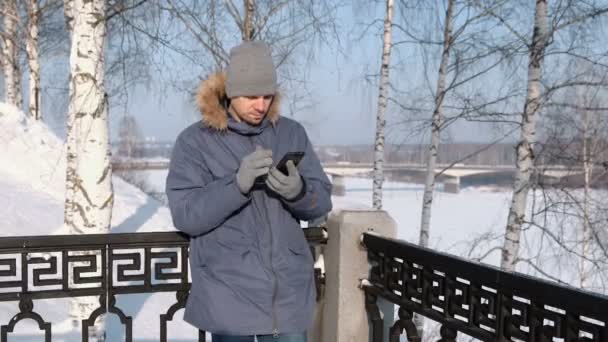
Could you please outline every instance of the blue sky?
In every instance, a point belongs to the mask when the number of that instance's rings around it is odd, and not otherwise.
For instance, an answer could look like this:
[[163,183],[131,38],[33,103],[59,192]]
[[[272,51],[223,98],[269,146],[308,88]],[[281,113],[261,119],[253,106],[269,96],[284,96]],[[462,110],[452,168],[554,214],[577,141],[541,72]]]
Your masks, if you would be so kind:
[[[310,94],[307,98],[313,104],[295,113],[294,118],[303,122],[314,144],[372,144],[374,139],[376,110],[378,98],[377,80],[369,75],[378,75],[382,42],[382,23],[385,9],[382,3],[364,1],[357,5],[342,7],[338,14],[338,34],[341,43],[314,46],[314,59],[309,62],[307,87]],[[120,119],[125,113],[135,116],[145,136],[163,140],[174,140],[181,130],[200,118],[191,95],[185,91],[179,91],[166,81],[161,81],[166,75],[153,74],[154,81],[128,88],[128,97],[120,101],[111,99],[110,126],[112,135],[115,139]],[[415,95],[431,101],[437,67],[438,54],[431,52],[431,61],[426,72],[422,67],[422,51],[416,46],[405,44],[393,49],[392,56],[391,82],[398,88],[414,92],[416,87]],[[64,130],[67,90],[60,78],[67,76],[68,68],[67,56],[56,55],[44,66],[43,83],[47,99],[46,108],[48,121],[55,130],[62,134]],[[450,127],[443,135],[450,141],[465,142],[485,142],[498,135],[496,128],[473,123],[460,122]],[[396,124],[401,118],[396,106],[389,106],[387,113],[388,142],[426,143],[428,139],[427,132],[413,134],[410,127]],[[182,65],[178,57],[172,61],[172,70],[162,70],[173,79],[191,80],[198,72],[187,63]],[[421,32],[431,31],[441,35],[436,11],[429,14],[431,20],[416,17]],[[400,99],[406,102],[415,100],[414,95],[401,94]],[[404,38],[396,29],[392,36],[395,42]],[[427,120],[432,115],[432,109],[417,118]],[[498,72],[489,78],[498,79],[503,75]],[[492,89],[493,85],[483,84],[484,90]],[[375,21],[364,34],[363,28]],[[394,15],[399,21],[399,12]],[[195,85],[187,85],[193,90]],[[394,92],[388,96],[398,96]]]
[[[373,144],[378,90],[376,80],[365,76],[378,73],[382,43],[382,21],[384,14],[384,5],[368,3],[365,9],[356,13],[350,6],[342,8],[339,13],[339,27],[340,44],[324,45],[315,50],[315,60],[310,62],[308,88],[311,94],[309,98],[313,105],[297,112],[293,117],[304,123],[313,142],[320,144]],[[140,85],[130,96],[127,111],[136,117],[145,134],[161,140],[174,140],[181,129],[200,118],[190,95],[170,89],[159,90],[159,85],[153,85],[149,90]],[[420,52],[410,46],[401,46],[393,50],[392,62],[395,66],[391,73],[392,83],[410,85],[421,84],[425,81],[419,66]],[[459,123],[450,128],[446,135],[453,141],[487,141],[497,134],[486,126],[468,123]],[[426,141],[428,135],[406,136],[410,133],[392,125],[397,119],[395,106],[387,110],[389,141],[418,143]],[[375,18],[380,20],[359,39],[364,26],[370,24]],[[113,133],[119,117],[118,108],[112,116]],[[430,74],[436,72],[433,66],[429,66]],[[395,32],[393,38],[399,40],[399,33]],[[180,73],[188,73],[183,69]]]

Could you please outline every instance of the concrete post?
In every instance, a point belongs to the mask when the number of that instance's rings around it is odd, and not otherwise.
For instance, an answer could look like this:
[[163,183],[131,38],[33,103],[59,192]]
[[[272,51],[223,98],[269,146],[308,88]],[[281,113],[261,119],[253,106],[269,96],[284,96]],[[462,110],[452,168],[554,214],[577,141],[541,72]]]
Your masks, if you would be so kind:
[[[360,243],[361,234],[368,231],[372,231],[383,236],[395,237],[397,227],[395,222],[385,211],[357,211],[345,210],[332,213],[327,223],[328,237],[328,242],[324,252],[326,282],[324,298],[319,304],[318,313],[323,317],[316,317],[316,324],[315,331],[309,334],[311,342],[367,342],[369,334],[368,321],[363,290],[359,288],[360,280],[369,277],[369,264],[367,258],[367,253]],[[390,304],[385,315],[385,324],[393,321],[393,306]]]
[[460,177],[456,176],[454,177],[446,177],[444,181],[444,191],[447,193],[451,193],[458,194],[460,190]]
[[335,174],[331,174],[332,182],[332,195],[335,196],[345,196],[346,189],[344,176]]

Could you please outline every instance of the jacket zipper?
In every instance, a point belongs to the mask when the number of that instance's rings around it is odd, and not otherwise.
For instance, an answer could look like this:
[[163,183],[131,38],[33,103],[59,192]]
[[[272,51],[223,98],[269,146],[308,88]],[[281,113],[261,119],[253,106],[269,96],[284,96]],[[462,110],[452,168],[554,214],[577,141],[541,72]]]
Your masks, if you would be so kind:
[[[274,338],[279,338],[279,333],[276,314],[276,299],[278,284],[278,279],[274,270],[272,259],[272,247],[273,243],[272,232],[271,233],[271,241],[270,260],[270,264],[271,272],[274,278],[273,285],[272,308],[273,329],[272,332]],[[270,224],[269,227],[270,230]]]
[[[278,339],[280,334],[278,327],[276,311],[276,300],[278,285],[278,278],[276,275],[273,265],[273,237],[270,222],[266,214],[267,213],[261,213],[265,220],[268,227],[270,238],[270,251],[269,256],[270,268],[273,278],[273,283],[272,306],[272,332],[273,338]],[[255,144],[252,137],[248,140],[250,140],[253,150],[255,150]]]

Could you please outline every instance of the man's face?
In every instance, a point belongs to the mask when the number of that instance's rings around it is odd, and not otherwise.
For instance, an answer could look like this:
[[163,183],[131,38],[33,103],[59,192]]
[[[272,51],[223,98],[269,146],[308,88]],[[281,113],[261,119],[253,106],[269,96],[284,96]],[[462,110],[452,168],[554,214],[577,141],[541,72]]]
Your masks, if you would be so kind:
[[231,98],[231,106],[236,115],[242,120],[253,126],[259,125],[266,115],[273,99],[273,95],[268,95],[264,96],[242,96]]

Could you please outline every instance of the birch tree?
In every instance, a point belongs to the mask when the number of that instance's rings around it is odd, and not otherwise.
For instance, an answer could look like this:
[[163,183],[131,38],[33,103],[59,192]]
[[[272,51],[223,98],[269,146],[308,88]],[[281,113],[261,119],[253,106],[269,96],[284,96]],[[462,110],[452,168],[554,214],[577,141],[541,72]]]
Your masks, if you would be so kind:
[[382,189],[384,178],[384,155],[385,133],[386,120],[385,115],[387,104],[389,81],[389,73],[392,35],[394,2],[393,0],[386,0],[386,14],[384,22],[383,48],[382,53],[382,60],[380,70],[379,93],[377,108],[375,137],[374,146],[374,161],[373,178],[372,201],[373,208],[377,210],[382,210]]
[[508,271],[514,271],[519,249],[519,242],[521,234],[521,229],[525,219],[527,199],[534,162],[534,149],[536,129],[536,122],[541,103],[541,73],[544,57],[544,52],[548,42],[549,35],[548,31],[547,0],[535,0],[535,15],[533,33],[529,54],[526,98],[521,119],[521,130],[516,152],[517,157],[514,187],[508,218],[504,243],[502,252],[501,267]]
[[[606,87],[600,93],[596,87],[584,87],[560,95],[559,106],[549,106],[550,110],[543,113],[547,117],[541,131],[545,136],[538,141],[537,181],[529,197],[528,216],[523,238],[527,243],[522,245],[518,259],[522,271],[592,291],[605,292],[608,284],[608,247],[606,214],[608,210],[606,194],[602,189],[608,182],[608,171],[603,164],[608,152],[606,118],[607,109],[605,105]],[[558,165],[565,177],[557,181],[543,182],[543,165],[552,166]]]
[[71,37],[74,29],[74,4],[75,0],[64,0],[64,14],[66,25],[66,27]]
[[458,121],[486,121],[489,127],[498,116],[490,112],[498,108],[515,95],[500,81],[496,83],[496,70],[520,50],[522,44],[514,41],[504,30],[496,30],[490,13],[504,5],[504,0],[486,1],[482,7],[474,1],[457,2],[452,0],[423,1],[418,5],[403,1],[404,23],[399,22],[396,28],[395,46],[407,45],[413,49],[419,49],[413,55],[422,65],[421,71],[404,71],[410,73],[412,78],[416,78],[417,72],[426,82],[412,82],[397,92],[398,97],[391,99],[401,110],[404,119],[396,124],[404,126],[403,135],[409,138],[415,135],[431,135],[425,156],[426,173],[420,224],[419,241],[420,246],[428,246],[431,226],[432,205],[437,177],[456,164],[486,151],[506,137],[502,136],[463,156],[450,160],[442,170],[436,170],[442,156],[444,161],[450,156],[440,155],[440,144],[445,130]]
[[[572,151],[564,150],[559,155],[568,167],[573,167],[573,173],[578,174],[582,171],[582,196],[578,190],[559,189],[565,196],[560,200],[564,203],[572,203],[572,213],[577,216],[576,222],[580,230],[572,241],[576,242],[581,249],[572,255],[579,260],[579,287],[587,289],[596,286],[598,282],[594,282],[595,274],[601,274],[606,263],[607,252],[605,247],[608,243],[601,232],[606,230],[606,224],[602,213],[606,211],[605,198],[602,198],[601,192],[592,188],[600,186],[608,171],[601,163],[606,160],[608,144],[606,135],[607,109],[605,105],[608,84],[601,87],[585,86],[575,87],[574,116],[571,109],[566,110],[571,121],[567,124],[574,132],[572,138],[574,142]],[[605,79],[608,75],[608,70],[604,70],[603,74],[598,68],[589,68],[584,73],[590,84],[597,83],[592,80]],[[568,135],[564,134],[560,136],[562,140]],[[571,246],[565,246],[566,251]]]
[[591,229],[591,203],[591,188],[593,173],[593,151],[597,145],[598,135],[596,129],[601,127],[600,120],[600,116],[596,113],[591,113],[586,107],[585,95],[580,92],[577,97],[580,102],[582,131],[581,157],[583,166],[583,200],[582,207],[583,215],[581,252],[580,271],[580,288],[587,288],[590,266],[588,260],[590,253],[592,238]]
[[440,135],[443,118],[443,105],[446,92],[446,85],[447,71],[450,59],[450,51],[453,43],[452,30],[452,23],[455,0],[448,0],[444,25],[443,50],[438,74],[435,98],[435,107],[432,115],[431,130],[431,142],[429,148],[427,160],[427,171],[424,190],[419,242],[420,246],[428,247],[428,245],[433,195],[435,184],[435,176],[438,151],[440,140]]
[[[69,105],[67,123],[67,156],[65,209],[64,222],[72,234],[109,233],[113,201],[108,128],[107,101],[104,85],[104,58],[106,34],[106,24],[105,20],[106,8],[105,0],[66,0],[66,21],[71,24],[70,76]],[[89,315],[96,302],[77,301],[77,308],[72,307],[71,314],[81,319]]]
[[21,109],[23,103],[21,89],[21,73],[19,61],[18,30],[19,18],[17,4],[17,0],[3,0],[2,11],[4,29],[1,35],[2,41],[2,62],[4,75],[5,95],[5,101]]
[[[425,186],[424,190],[419,241],[419,246],[428,247],[432,204],[435,185],[435,175],[441,128],[443,119],[443,104],[446,93],[446,85],[447,71],[450,59],[450,51],[453,43],[452,28],[453,13],[455,0],[448,0],[444,25],[442,55],[438,73],[435,97],[435,107],[432,115],[431,128],[431,140],[427,157],[427,173],[425,179]],[[414,320],[418,330],[418,334],[421,339],[425,337],[424,330],[424,317],[420,315],[415,315]]]
[[38,44],[38,29],[40,14],[38,0],[27,0],[28,25],[27,29],[26,48],[29,70],[29,80],[28,84],[29,90],[29,115],[36,120],[42,120],[41,105],[40,67]]
[[[530,177],[535,173],[542,174],[542,170],[537,170],[535,161],[541,150],[536,138],[536,122],[541,109],[557,102],[551,98],[559,95],[561,91],[583,85],[591,87],[605,87],[608,83],[604,80],[598,82],[586,80],[579,75],[568,75],[567,71],[554,71],[545,75],[545,81],[541,82],[542,73],[549,43],[556,45],[548,53],[552,61],[565,63],[574,67],[584,63],[606,70],[605,53],[596,54],[597,49],[603,50],[601,46],[596,48],[593,42],[588,40],[590,31],[584,36],[577,36],[576,32],[581,32],[594,21],[605,16],[608,12],[608,7],[603,1],[577,2],[556,2],[552,8],[550,19],[548,15],[548,1],[535,1],[535,15],[532,41],[529,45],[529,53],[526,97],[520,124],[520,136],[517,146],[516,170],[513,194],[506,227],[502,252],[501,267],[506,270],[513,271],[517,262],[522,261],[534,267],[529,261],[521,258],[519,254],[520,242],[523,224],[528,224],[541,229],[544,233],[553,234],[550,227],[534,221],[538,214],[537,208],[530,219],[526,220],[527,203],[530,188],[534,185]],[[517,35],[516,30],[508,25],[502,17],[498,19]],[[561,204],[543,201],[546,208]],[[602,28],[598,24],[597,29]]]
[[244,0],[244,4],[245,12],[244,18],[242,26],[242,37],[243,41],[251,41],[253,38],[253,25],[254,13],[255,7],[254,0]]

